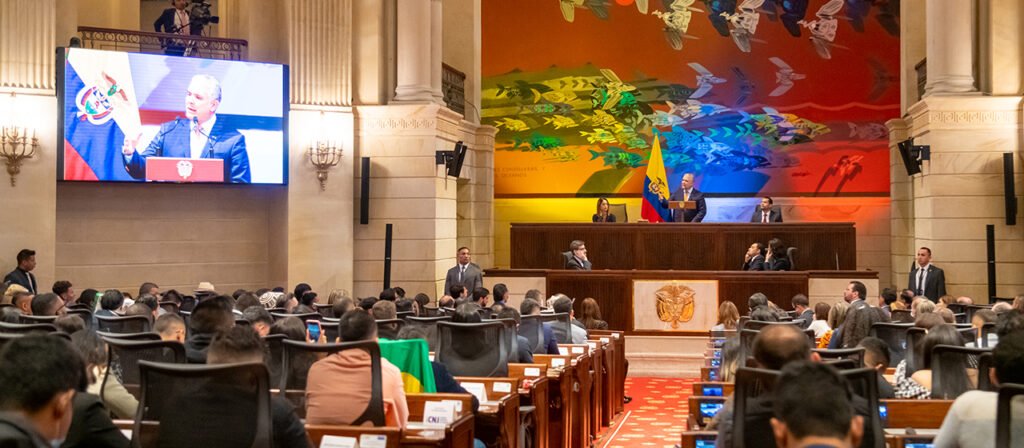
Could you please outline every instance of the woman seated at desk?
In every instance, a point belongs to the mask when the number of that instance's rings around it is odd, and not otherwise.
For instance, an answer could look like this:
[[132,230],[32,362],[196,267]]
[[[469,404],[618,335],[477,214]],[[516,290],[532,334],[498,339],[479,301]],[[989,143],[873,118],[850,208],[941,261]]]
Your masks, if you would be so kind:
[[608,211],[610,207],[609,202],[606,198],[602,197],[598,199],[596,212],[593,216],[593,222],[608,222],[612,223],[616,222],[616,216]]
[[786,250],[781,240],[777,238],[773,238],[768,243],[768,251],[765,258],[765,270],[776,271],[787,271],[791,270],[791,262],[787,256]]

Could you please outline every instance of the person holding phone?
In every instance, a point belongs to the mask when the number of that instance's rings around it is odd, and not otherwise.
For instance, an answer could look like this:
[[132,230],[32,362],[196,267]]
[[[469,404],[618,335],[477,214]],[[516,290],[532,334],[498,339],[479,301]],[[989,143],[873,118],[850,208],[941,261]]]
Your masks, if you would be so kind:
[[326,343],[326,336],[322,330],[321,322],[318,320],[313,320],[311,319],[306,321],[306,341],[313,343]]

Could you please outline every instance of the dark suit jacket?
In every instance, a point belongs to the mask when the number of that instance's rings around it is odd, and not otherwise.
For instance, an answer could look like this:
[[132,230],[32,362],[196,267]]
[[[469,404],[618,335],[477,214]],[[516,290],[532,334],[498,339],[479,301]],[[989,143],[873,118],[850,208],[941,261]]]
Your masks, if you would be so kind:
[[75,395],[73,402],[73,418],[67,436],[61,446],[62,448],[81,447],[122,447],[126,448],[130,446],[130,442],[111,420],[109,412],[98,396],[81,392]]
[[758,254],[751,258],[750,260],[743,263],[742,270],[747,271],[761,271],[765,270],[765,258],[762,254]]
[[[227,127],[225,117],[218,117],[209,135],[208,141],[201,154],[201,158],[206,159],[218,158],[224,161],[225,179],[233,183],[249,183],[251,179],[250,165],[244,136],[235,130]],[[134,179],[145,179],[146,158],[155,156],[160,157],[191,158],[190,136],[191,124],[184,117],[160,125],[160,129],[145,151],[135,153],[129,158],[123,157],[128,172]]]
[[609,213],[606,219],[606,221],[600,221],[600,217],[596,214],[595,213],[592,217],[593,222],[608,222],[612,223],[616,222],[616,218],[614,214]]
[[[175,8],[166,8],[154,23],[154,28],[156,32],[172,33],[176,33],[174,18],[175,14]],[[200,35],[201,29],[197,27],[193,27],[189,30],[191,35]]]
[[805,311],[796,317],[796,319],[803,319],[804,321],[800,328],[807,329],[814,319],[814,311],[811,309],[806,309]]
[[575,257],[570,257],[566,263],[566,269],[575,270],[579,270],[590,271],[592,268],[592,263],[588,260],[579,260]]
[[553,329],[550,323],[544,322],[542,326],[544,334],[545,346],[545,353],[548,354],[558,355],[559,351],[557,346],[558,342],[555,337]]
[[[769,223],[776,222],[783,222],[781,211],[774,208],[772,208],[769,213]],[[755,223],[760,223],[762,220],[762,212],[759,205],[754,210],[750,222]]]
[[6,275],[4,279],[4,283],[17,284],[24,287],[33,294],[38,294],[37,288],[38,284],[35,277],[31,272],[25,271],[19,268],[14,268],[16,269]]
[[0,447],[7,448],[50,448],[50,444],[38,433],[28,420],[14,413],[2,412],[0,415]]
[[776,271],[787,271],[791,270],[791,264],[788,258],[783,258],[773,257],[773,259],[765,262],[765,270]]
[[[466,286],[471,296],[474,289],[483,286],[482,277],[483,273],[479,266],[471,262],[467,267],[465,273],[463,273],[463,280],[461,283]],[[460,266],[458,264],[447,271],[446,280],[445,278],[444,294],[448,294],[451,286],[459,282],[459,276]]]
[[[932,301],[937,302],[940,296],[946,295],[945,279],[943,270],[932,265],[930,265],[926,274],[923,295]],[[908,289],[914,290],[917,294],[917,278],[919,267],[915,263],[909,274],[908,283]]]
[[[673,222],[702,222],[707,212],[707,208],[705,199],[703,193],[694,188],[691,192],[689,200],[696,202],[697,209],[693,210],[685,210],[671,209]],[[669,201],[662,200],[662,206],[667,208],[670,201],[684,201],[684,191],[680,189],[670,195]]]

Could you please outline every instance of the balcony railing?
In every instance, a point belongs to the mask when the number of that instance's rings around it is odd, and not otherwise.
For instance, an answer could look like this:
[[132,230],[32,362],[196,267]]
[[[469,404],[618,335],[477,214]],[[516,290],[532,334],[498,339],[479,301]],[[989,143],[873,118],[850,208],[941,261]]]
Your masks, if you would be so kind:
[[466,77],[465,73],[461,72],[446,64],[442,64],[442,91],[445,103],[448,108],[465,116],[465,81]]
[[88,27],[78,27],[83,48],[143,53],[164,54],[167,46],[183,48],[187,56],[217,59],[234,60],[244,60],[247,56],[247,41],[239,39],[232,39],[196,36],[185,36],[170,34],[129,30]]

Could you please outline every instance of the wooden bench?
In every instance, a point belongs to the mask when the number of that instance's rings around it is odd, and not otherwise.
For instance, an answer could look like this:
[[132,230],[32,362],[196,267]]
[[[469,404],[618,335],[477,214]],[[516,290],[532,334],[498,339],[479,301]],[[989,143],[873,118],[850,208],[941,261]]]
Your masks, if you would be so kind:
[[717,437],[717,432],[713,431],[684,431],[681,436],[680,448],[714,448]]
[[888,428],[906,428],[935,429],[939,428],[954,400],[939,400],[935,399],[921,400],[889,399],[880,400],[880,405],[886,405],[888,417],[884,425]]
[[547,448],[549,440],[549,428],[552,410],[552,405],[550,388],[553,383],[547,376],[548,365],[544,364],[509,363],[509,377],[518,379],[520,391],[520,404],[534,406],[534,417],[535,426],[533,446],[539,448]]
[[486,395],[486,400],[481,400],[476,422],[476,433],[485,436],[496,433],[497,445],[502,448],[518,448],[518,438],[520,423],[518,383],[517,379],[505,377],[454,377],[464,388],[468,384],[483,384]]
[[612,416],[622,413],[624,411],[625,379],[627,374],[625,344],[625,337],[623,331],[607,330],[588,330],[588,335],[592,338],[597,338],[603,342],[607,341],[612,348],[611,362],[613,369],[609,381],[612,394],[608,401],[613,405],[610,410]]
[[455,448],[473,446],[475,435],[474,431],[475,419],[472,409],[472,395],[468,394],[438,393],[415,393],[406,395],[409,412],[409,422],[423,422],[425,403],[448,400],[461,402],[462,410],[461,415],[457,417],[455,421],[445,427],[443,439],[439,440],[424,433],[407,429],[403,432],[402,445],[429,446],[444,448]]
[[349,426],[333,425],[310,425],[305,425],[306,431],[314,447],[319,447],[324,436],[351,437],[358,441],[363,437],[382,436],[386,438],[385,443],[385,448],[397,448],[401,446],[402,434],[402,429],[395,427]]
[[578,394],[579,399],[574,402],[573,417],[571,429],[573,435],[572,444],[568,447],[577,448],[589,446],[596,435],[592,430],[591,422],[593,415],[592,410],[593,404],[592,390],[594,386],[594,379],[592,369],[593,361],[589,345],[583,344],[578,345],[568,344],[559,344],[559,350],[568,349],[568,353],[576,367],[574,371],[579,385]]
[[[720,381],[718,376],[720,369],[717,367],[702,366],[700,369],[700,381],[708,382],[711,381]],[[712,377],[712,372],[714,372],[714,377]]]
[[579,387],[576,368],[569,355],[558,355],[534,354],[535,362],[548,365],[547,376],[551,384],[549,388],[551,407],[548,430],[549,437],[547,446],[560,448],[573,446],[573,434],[571,430],[574,419],[580,418],[572,410],[578,406],[579,396]]
[[700,403],[709,403],[724,404],[726,400],[726,397],[712,397],[692,396],[688,398],[688,428],[695,429],[703,429],[710,421],[712,417],[710,416],[706,417],[701,415],[700,410]]

